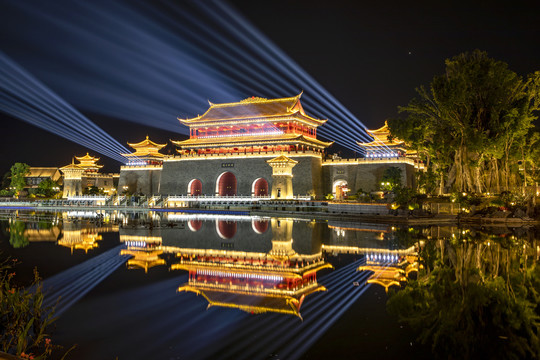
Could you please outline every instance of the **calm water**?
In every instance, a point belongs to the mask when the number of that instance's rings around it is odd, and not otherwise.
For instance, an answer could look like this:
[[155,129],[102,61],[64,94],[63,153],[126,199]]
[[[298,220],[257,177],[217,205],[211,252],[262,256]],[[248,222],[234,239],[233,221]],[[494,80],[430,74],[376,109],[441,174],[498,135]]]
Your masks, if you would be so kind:
[[18,258],[17,281],[24,285],[31,280],[33,267],[37,267],[52,302],[61,297],[56,310],[59,315],[53,340],[67,347],[78,344],[70,359],[297,359],[350,358],[433,358],[429,346],[418,344],[410,328],[397,322],[397,318],[386,312],[387,289],[398,289],[416,276],[423,262],[417,255],[434,245],[442,256],[445,241],[483,237],[480,242],[494,248],[497,239],[520,239],[528,245],[523,249],[528,261],[538,261],[538,229],[480,229],[449,227],[402,227],[334,221],[323,222],[300,219],[202,215],[171,213],[112,213],[75,212],[71,213],[18,213],[16,220],[13,213],[3,213],[0,256]]

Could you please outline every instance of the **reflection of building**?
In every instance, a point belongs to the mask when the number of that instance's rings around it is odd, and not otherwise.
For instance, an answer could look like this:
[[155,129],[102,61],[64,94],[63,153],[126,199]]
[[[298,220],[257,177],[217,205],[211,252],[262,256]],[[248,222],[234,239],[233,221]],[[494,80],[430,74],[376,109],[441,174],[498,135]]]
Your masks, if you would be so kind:
[[99,158],[91,156],[87,153],[85,156],[79,157],[74,157],[79,161],[76,165],[74,161],[70,164],[60,168],[64,175],[64,186],[63,197],[66,198],[78,196],[82,196],[86,188],[93,187],[103,190],[103,192],[108,193],[114,192],[116,188],[114,182],[114,178],[118,178],[118,174],[112,174],[100,173],[99,170],[104,166],[97,164]]
[[134,256],[127,261],[127,265],[129,269],[138,268],[144,269],[146,274],[148,271],[148,269],[159,265],[163,265],[166,263],[165,260],[159,257],[163,252],[162,250],[155,249],[144,247],[131,246],[127,249],[122,249],[119,255],[129,255]]
[[72,254],[74,250],[84,250],[86,254],[90,250],[98,247],[99,246],[97,242],[98,240],[102,240],[102,235],[99,234],[91,229],[76,229],[67,229],[65,224],[65,226],[62,234],[62,238],[58,242],[59,245],[70,248]]
[[266,253],[249,252],[238,250],[194,249],[178,249],[177,256],[181,262],[172,265],[172,269],[185,270],[189,272],[189,282],[179,287],[178,291],[189,291],[204,296],[210,306],[218,306],[235,308],[252,313],[275,312],[300,316],[300,309],[305,297],[314,292],[326,290],[316,282],[316,274],[319,270],[332,267],[322,259],[322,254],[298,254],[293,248],[293,219],[272,219],[272,248]]
[[356,254],[365,256],[365,265],[358,267],[359,271],[373,271],[367,282],[380,284],[387,291],[390,286],[400,286],[405,281],[410,272],[418,270],[417,253],[417,246],[406,248],[401,247],[393,232],[395,228],[387,225],[354,223],[339,221],[331,221],[328,226],[331,231],[328,237],[328,241],[322,245],[322,252],[329,254]]
[[131,255],[132,257],[127,262],[128,268],[133,269],[137,268],[142,269],[147,273],[150,268],[157,266],[166,264],[165,260],[159,257],[164,253],[161,247],[162,240],[161,236],[154,234],[153,231],[145,229],[123,229],[119,229],[120,235],[120,242],[124,244],[127,248],[121,250],[121,255]]
[[24,232],[24,236],[27,237],[29,242],[56,242],[61,232],[58,226],[51,226],[47,228],[40,228],[38,223],[27,223]]
[[63,229],[58,242],[59,245],[67,247],[71,249],[71,253],[75,250],[84,250],[86,254],[88,251],[98,247],[99,245],[97,241],[102,240],[102,236],[101,233],[108,232],[118,232],[118,226],[109,224],[100,224],[97,226],[87,222],[84,218],[88,218],[95,219],[96,213],[88,212],[65,212],[63,215]]
[[373,273],[366,282],[370,284],[373,283],[383,286],[387,293],[390,286],[401,286],[402,283],[407,281],[409,273],[418,271],[418,258],[416,254],[410,254],[405,256],[401,256],[391,253],[381,253],[373,252],[366,255],[366,264],[357,268],[358,271],[372,271]]

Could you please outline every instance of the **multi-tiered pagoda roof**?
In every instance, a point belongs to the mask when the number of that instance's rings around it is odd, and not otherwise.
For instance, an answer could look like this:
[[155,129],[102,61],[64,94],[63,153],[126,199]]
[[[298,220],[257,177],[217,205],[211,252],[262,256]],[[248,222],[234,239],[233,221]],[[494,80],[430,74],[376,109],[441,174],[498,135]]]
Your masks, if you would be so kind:
[[405,155],[406,151],[406,147],[404,141],[391,137],[387,122],[386,120],[384,126],[375,130],[365,130],[373,139],[373,141],[364,143],[358,142],[356,143],[365,150],[366,157],[396,157]]
[[86,171],[97,171],[103,167],[103,165],[100,165],[96,163],[101,159],[97,157],[90,156],[88,152],[87,153],[87,154],[81,157],[74,156],[81,163],[77,164],[77,165],[81,167]]
[[316,138],[316,128],[327,121],[314,118],[306,114],[300,102],[301,94],[293,97],[277,99],[267,99],[256,97],[249,98],[239,102],[218,104],[210,103],[210,107],[204,114],[191,119],[178,119],[182,124],[190,128],[190,139],[183,141],[171,141],[181,148],[180,153],[186,152],[209,153],[232,153],[236,152],[251,153],[263,151],[301,151],[306,150],[321,151],[333,143],[321,141]]
[[122,155],[129,159],[129,163],[141,163],[148,164],[161,163],[165,156],[158,151],[167,145],[165,144],[159,144],[151,141],[147,135],[145,139],[138,143],[128,143],[129,146],[135,149],[135,153],[123,154]]

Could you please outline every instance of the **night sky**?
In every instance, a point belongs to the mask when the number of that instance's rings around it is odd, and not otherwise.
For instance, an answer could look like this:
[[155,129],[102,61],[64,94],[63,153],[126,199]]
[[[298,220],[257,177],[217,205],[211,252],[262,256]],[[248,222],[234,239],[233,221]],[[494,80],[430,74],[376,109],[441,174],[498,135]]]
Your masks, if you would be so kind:
[[[487,51],[490,56],[508,63],[510,69],[523,76],[540,69],[540,6],[539,2],[477,1],[466,5],[452,2],[408,2],[313,1],[229,1],[231,5],[334,96],[368,128],[380,127],[386,118],[397,116],[397,107],[405,105],[415,96],[415,87],[428,84],[433,77],[443,72],[445,59],[466,51],[477,49]],[[215,80],[210,73],[200,81],[211,88],[221,88],[216,94],[199,87],[197,99],[175,102],[175,85],[164,87],[165,82],[152,84],[153,78],[143,69],[138,70],[140,83],[149,88],[155,85],[155,99],[148,103],[147,118],[152,117],[151,106],[162,107],[155,115],[166,117],[159,126],[153,121],[144,122],[145,116],[138,119],[129,101],[117,101],[117,107],[107,105],[108,112],[100,112],[99,95],[90,106],[79,106],[86,103],[77,81],[92,89],[110,89],[106,80],[122,70],[122,62],[127,63],[136,58],[122,56],[118,63],[109,63],[110,48],[96,44],[86,44],[67,28],[47,28],[52,23],[63,23],[62,18],[71,19],[70,12],[99,27],[99,19],[94,21],[92,13],[70,8],[69,2],[45,2],[61,6],[58,16],[47,24],[41,24],[35,20],[44,14],[39,8],[33,13],[14,5],[18,1],[4,1],[0,7],[0,50],[58,94],[122,144],[141,141],[145,135],[158,142],[184,138],[175,116],[190,117],[203,113],[208,107],[206,99],[216,102],[233,101],[252,96],[271,97],[266,93],[250,93],[244,89],[227,93],[228,86],[212,85]],[[0,147],[0,173],[5,173],[14,162],[25,162],[33,166],[63,166],[70,162],[73,155],[84,155],[88,149],[5,114],[0,114],[3,138]],[[160,17],[151,15],[151,9],[167,13],[173,21],[162,25],[169,35],[175,35],[175,41],[182,41],[183,33],[178,30],[174,22],[186,24],[185,20],[171,12],[171,5],[165,2],[132,5],[159,23]],[[142,102],[133,95],[138,83],[125,81],[125,93],[121,91],[123,83],[116,80],[118,98],[131,99],[133,104]],[[104,171],[119,172],[119,163],[101,155]],[[105,69],[103,77],[93,76],[86,66]],[[191,41],[197,43],[198,32],[184,24],[184,31],[192,30]],[[99,51],[94,62],[85,62],[91,51]],[[125,38],[126,43],[144,43],[144,39]],[[190,3],[182,3],[182,11],[196,7]],[[208,18],[208,29],[219,31]],[[300,82],[292,87],[300,91],[305,87]],[[283,91],[282,97],[297,95]],[[109,73],[108,65],[118,68]],[[220,61],[218,47],[214,56]],[[159,89],[170,96],[160,96]],[[155,32],[156,36],[165,36],[163,32]],[[45,12],[55,11],[51,5]],[[156,59],[147,64],[152,67]],[[163,104],[158,100],[167,97]],[[153,46],[150,40],[146,48]],[[74,56],[68,56],[70,48]]]

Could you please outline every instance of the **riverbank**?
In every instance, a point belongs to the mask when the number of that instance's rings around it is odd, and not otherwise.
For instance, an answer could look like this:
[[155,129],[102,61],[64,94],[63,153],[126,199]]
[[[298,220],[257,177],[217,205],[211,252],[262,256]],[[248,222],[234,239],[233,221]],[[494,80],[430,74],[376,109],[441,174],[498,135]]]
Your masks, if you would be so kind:
[[391,224],[428,225],[441,224],[445,225],[452,224],[482,225],[489,224],[506,224],[516,226],[540,224],[540,219],[525,217],[517,217],[511,212],[500,212],[488,215],[476,214],[472,215],[466,214],[425,214],[417,212],[407,212],[403,211],[390,213],[385,204],[343,204],[328,202],[285,202],[281,201],[258,203],[223,203],[193,207],[161,207],[142,205],[103,205],[74,203],[70,204],[50,205],[45,202],[35,201],[10,201],[8,202],[0,202],[0,210],[8,210],[15,211],[19,210],[42,211],[110,211],[133,212],[145,212],[149,211],[166,212],[196,213],[222,215],[240,215],[263,216],[292,217],[321,220],[342,220],[356,222],[363,222]]

